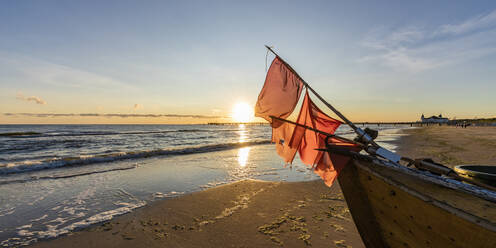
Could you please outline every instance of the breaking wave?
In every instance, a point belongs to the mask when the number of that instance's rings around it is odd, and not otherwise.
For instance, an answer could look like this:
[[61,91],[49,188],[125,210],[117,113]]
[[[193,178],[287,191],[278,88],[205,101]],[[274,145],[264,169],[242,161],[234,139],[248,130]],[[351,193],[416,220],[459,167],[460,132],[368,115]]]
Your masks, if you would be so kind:
[[125,167],[112,168],[108,169],[104,169],[93,171],[65,174],[60,175],[40,176],[32,176],[28,178],[15,179],[11,179],[7,178],[6,180],[0,180],[0,185],[15,183],[23,183],[36,180],[50,180],[56,179],[71,178],[80,176],[84,176],[94,174],[104,173],[114,171],[118,171],[134,169],[137,167],[137,163],[136,165]]
[[0,137],[7,137],[24,136],[40,135],[42,134],[38,132],[33,132],[27,131],[29,132],[12,132],[0,133]]
[[[155,134],[178,133],[208,132],[216,130],[200,129],[181,129],[179,130],[175,130],[153,131],[145,131],[125,132],[121,132],[101,131],[103,132],[95,131],[86,132],[66,133],[43,133],[27,131],[28,132],[14,132],[0,133],[0,137],[21,138],[46,137],[64,137],[87,136],[96,136],[119,135],[134,135]],[[234,131],[232,130],[222,130],[225,131]]]
[[257,141],[234,143],[217,144],[198,146],[193,146],[184,148],[172,149],[159,149],[144,151],[134,151],[95,155],[86,155],[82,156],[54,158],[35,161],[26,161],[2,164],[0,164],[0,174],[9,174],[18,173],[69,166],[73,166],[107,162],[129,159],[147,158],[157,156],[162,156],[185,155],[189,154],[202,153],[234,149],[247,146],[256,145],[269,144],[270,140],[261,140]]

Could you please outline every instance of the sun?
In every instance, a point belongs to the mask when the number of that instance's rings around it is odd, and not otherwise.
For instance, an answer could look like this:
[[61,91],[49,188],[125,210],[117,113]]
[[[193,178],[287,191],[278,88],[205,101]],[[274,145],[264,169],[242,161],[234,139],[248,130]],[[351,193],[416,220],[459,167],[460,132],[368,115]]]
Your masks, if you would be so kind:
[[252,118],[253,114],[253,110],[251,106],[248,104],[244,102],[240,102],[235,104],[232,110],[232,119],[236,122],[249,122]]

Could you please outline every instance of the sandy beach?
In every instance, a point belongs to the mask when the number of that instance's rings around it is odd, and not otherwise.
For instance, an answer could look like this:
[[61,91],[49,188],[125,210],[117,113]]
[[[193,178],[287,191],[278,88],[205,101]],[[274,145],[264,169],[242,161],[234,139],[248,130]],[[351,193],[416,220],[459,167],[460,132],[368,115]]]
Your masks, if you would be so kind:
[[452,166],[464,164],[475,164],[496,165],[496,127],[472,127],[466,128],[447,126],[432,126],[432,127],[409,129],[402,131],[409,135],[401,137],[397,152],[402,155],[413,158],[431,158],[435,161],[443,164],[447,166]]
[[[33,247],[281,247],[364,247],[355,227],[342,195],[338,183],[327,189],[321,180],[306,182],[269,182],[250,180],[238,182],[217,187],[168,200],[158,201],[125,215],[115,218],[111,221],[75,232],[57,239],[35,243]],[[400,139],[398,152],[403,155],[417,158],[422,157],[430,157],[437,161],[450,166],[469,163],[496,164],[496,128],[472,127],[464,129],[452,127],[429,127],[403,130],[406,135]]]
[[58,239],[38,243],[33,247],[233,247],[271,247],[275,246],[294,247],[310,246],[321,247],[335,244],[339,247],[363,247],[338,185],[328,189],[321,181],[294,183],[281,183],[246,180],[218,187],[169,200],[160,201],[108,222]]

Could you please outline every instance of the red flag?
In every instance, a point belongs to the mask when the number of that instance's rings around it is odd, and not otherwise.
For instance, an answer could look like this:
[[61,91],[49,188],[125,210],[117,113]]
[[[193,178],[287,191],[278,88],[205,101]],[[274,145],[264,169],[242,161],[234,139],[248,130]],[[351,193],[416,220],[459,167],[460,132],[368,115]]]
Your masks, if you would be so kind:
[[[255,116],[261,117],[271,122],[273,130],[272,141],[276,143],[276,149],[279,155],[283,158],[285,162],[292,162],[297,151],[299,152],[302,162],[308,165],[315,165],[314,172],[320,176],[330,187],[340,171],[346,164],[350,158],[346,156],[335,154],[331,156],[326,152],[315,150],[326,147],[325,140],[326,136],[304,128],[296,126],[292,124],[277,120],[272,120],[271,116],[275,116],[281,118],[286,118],[292,113],[298,102],[304,84],[300,78],[288,68],[280,58],[276,57],[269,68],[263,88],[259,95],[255,108]],[[317,129],[330,134],[332,134],[343,123],[330,117],[321,111],[311,100],[307,90],[298,118],[297,123]],[[358,152],[359,148],[352,144],[333,139],[333,143],[340,146],[349,147]]]
[[[341,171],[351,158],[350,157],[338,154],[333,154],[331,156],[326,152],[321,159],[314,169],[314,173],[320,176],[327,186],[331,186]],[[361,149],[354,144],[348,143],[343,142],[336,139],[331,139],[332,144],[343,148],[347,148],[353,151],[358,151]]]
[[288,117],[293,111],[296,105],[297,104],[303,88],[303,83],[300,78],[293,73],[283,62],[278,56],[273,61],[268,71],[264,85],[259,95],[255,108],[255,116],[263,118],[272,123],[272,119],[268,116],[274,116],[282,118]]
[[[331,186],[342,169],[349,161],[349,157],[338,154],[332,154],[331,156],[326,152],[315,150],[326,148],[325,140],[327,136],[301,127],[296,127],[290,143],[290,147],[298,148],[300,158],[304,164],[311,165],[315,165],[314,172],[322,178],[327,186]],[[312,101],[307,91],[298,118],[297,123],[308,126],[327,133],[333,134],[342,123],[341,121],[331,118],[320,110]],[[335,145],[351,149],[355,151],[361,150],[355,144],[347,143],[337,139],[331,138],[330,142]]]
[[283,158],[286,163],[292,163],[294,159],[295,155],[297,151],[297,148],[293,148],[289,146],[290,141],[293,135],[294,130],[296,125],[275,119],[274,118],[272,125],[273,126],[272,131],[272,142],[276,143],[276,150],[279,156]]
[[[325,135],[317,133],[311,130],[306,129],[302,127],[296,127],[292,139],[290,143],[290,147],[297,148],[301,159],[304,164],[311,165],[317,164],[321,159],[324,152],[316,150],[314,149],[325,148]],[[333,134],[335,131],[342,123],[341,121],[331,118],[320,110],[311,100],[307,90],[297,121],[297,123],[331,134]]]

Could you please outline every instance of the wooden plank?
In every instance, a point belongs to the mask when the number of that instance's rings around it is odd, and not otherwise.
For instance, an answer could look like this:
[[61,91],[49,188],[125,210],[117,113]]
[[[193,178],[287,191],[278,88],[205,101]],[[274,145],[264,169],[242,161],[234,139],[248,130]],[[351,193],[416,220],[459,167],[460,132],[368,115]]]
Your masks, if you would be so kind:
[[378,225],[367,197],[365,190],[358,179],[358,172],[354,163],[350,162],[340,173],[338,179],[340,186],[348,206],[352,215],[352,217],[364,243],[367,247],[380,248],[386,247],[379,229],[378,230]]
[[[371,212],[377,222],[377,228],[387,246],[394,247],[496,247],[496,233],[476,223],[467,220],[441,207],[434,205],[432,201],[426,201],[390,183],[381,178],[383,173],[396,183],[400,183],[412,190],[426,190],[431,194],[439,194],[454,191],[450,189],[427,190],[426,185],[419,187],[420,181],[405,180],[409,176],[394,171],[390,171],[386,168],[379,168],[370,163],[360,163],[359,166],[354,166],[357,174],[356,181],[365,192]],[[470,202],[474,198],[463,192],[451,192],[455,196],[458,206],[463,205],[460,194],[465,194],[466,200]],[[492,213],[484,214],[491,216],[496,208],[488,209],[488,206],[480,206],[480,209],[486,209]],[[475,204],[467,204],[472,209],[477,208]],[[447,204],[452,201],[445,201],[437,204]],[[445,195],[441,199],[451,199]],[[364,167],[373,171],[363,170]],[[363,222],[357,218],[356,222]],[[350,210],[353,214],[353,210],[350,205]],[[356,223],[357,227],[362,224]],[[434,184],[429,185],[435,188]],[[420,194],[425,192],[417,192]]]
[[445,187],[420,180],[417,178],[407,174],[397,172],[386,167],[378,167],[374,167],[374,171],[391,180],[397,181],[431,198],[441,202],[445,202],[446,204],[491,222],[496,226],[496,204],[467,193],[465,192],[455,190]]

